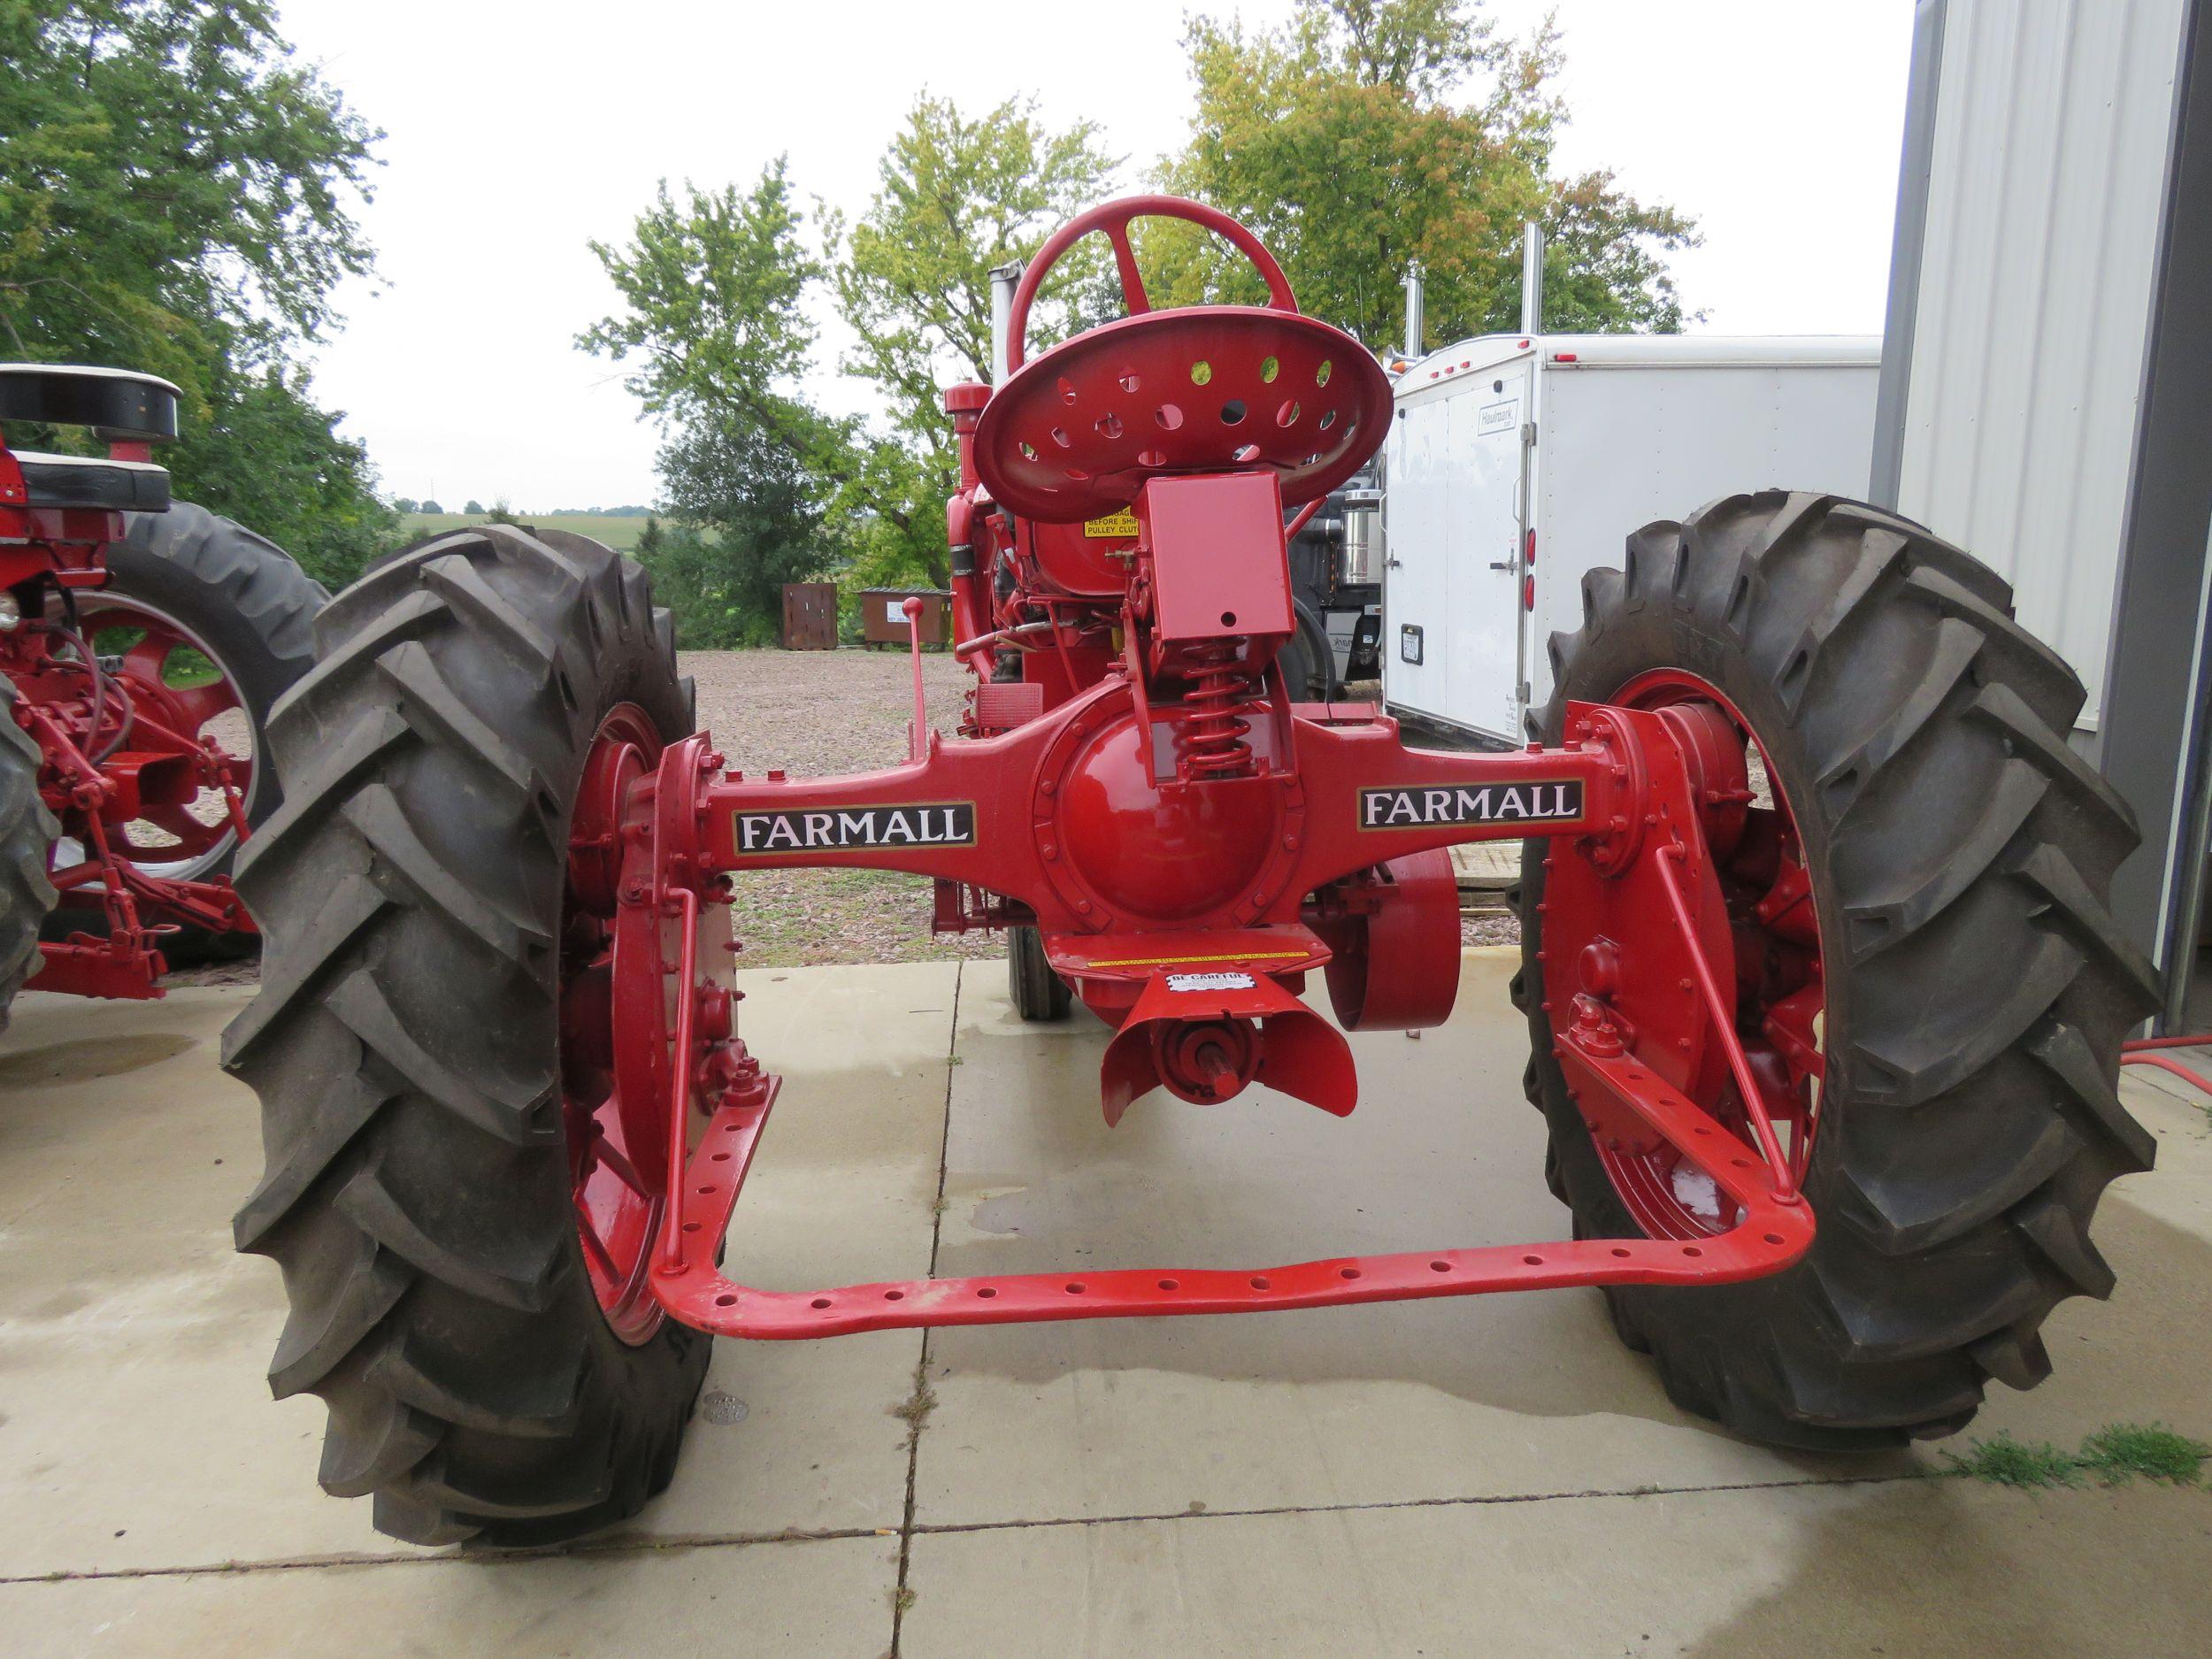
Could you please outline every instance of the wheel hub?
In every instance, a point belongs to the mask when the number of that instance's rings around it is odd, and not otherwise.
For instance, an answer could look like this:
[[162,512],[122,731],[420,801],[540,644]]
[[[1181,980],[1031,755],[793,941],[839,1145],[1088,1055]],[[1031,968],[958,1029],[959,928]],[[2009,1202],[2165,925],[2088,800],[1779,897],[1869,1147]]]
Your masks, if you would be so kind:
[[626,703],[609,712],[591,744],[572,813],[561,934],[561,1071],[564,1123],[577,1230],[593,1292],[611,1327],[626,1342],[641,1342],[657,1329],[664,1314],[649,1292],[650,1254],[667,1202],[667,1161],[653,1109],[664,1100],[649,1056],[663,1055],[661,998],[646,1004],[622,994],[627,957],[655,944],[641,937],[621,893],[625,818],[634,787],[657,764],[662,742],[644,710]]
[[[1798,1183],[1808,1169],[1817,1118],[1823,992],[1819,931],[1797,825],[1746,719],[1716,687],[1682,670],[1640,675],[1613,699],[1615,705],[1655,713],[1679,749],[1688,776],[1691,822],[1678,824],[1659,814],[1588,856],[1555,845],[1547,856],[1541,939],[1546,1004],[1555,1023],[1585,1044],[1614,1045],[1686,1094],[1755,1152],[1751,1118],[1670,918],[1637,914],[1622,876],[1633,862],[1678,843],[1694,895],[1699,948],[1734,1003],[1733,1030]],[[1662,1137],[1592,1101],[1580,1103],[1599,1160],[1638,1225],[1651,1237],[1679,1240],[1721,1233],[1737,1224],[1734,1208]]]

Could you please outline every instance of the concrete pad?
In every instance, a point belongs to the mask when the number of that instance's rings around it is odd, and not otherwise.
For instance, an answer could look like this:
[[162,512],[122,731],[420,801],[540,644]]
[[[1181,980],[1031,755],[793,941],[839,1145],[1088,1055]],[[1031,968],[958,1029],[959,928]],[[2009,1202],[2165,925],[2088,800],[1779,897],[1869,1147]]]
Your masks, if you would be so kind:
[[[1249,1509],[1770,1479],[1807,1467],[1697,1427],[1667,1402],[1651,1368],[1615,1340],[1595,1291],[1471,1297],[1246,1317],[1104,1321],[941,1332],[932,1339],[932,1380],[941,1400],[918,1463],[918,1518],[931,1524],[1181,1512],[1190,1504]],[[1342,1121],[1264,1089],[1210,1110],[1151,1094],[1110,1132],[1098,1110],[1096,1075],[1104,1028],[1080,1015],[1063,1027],[1021,1026],[993,982],[964,995],[952,1106],[941,1273],[975,1274],[1082,1266],[1257,1267],[1340,1254],[1557,1240],[1570,1218],[1542,1186],[1542,1122],[1520,1092],[1527,1037],[1505,994],[1518,951],[1474,950],[1465,955],[1458,1009],[1450,1023],[1416,1040],[1398,1032],[1355,1034],[1363,1102]]]
[[381,1548],[363,1506],[324,1498],[314,1483],[324,1411],[315,1399],[272,1402],[264,1377],[282,1318],[282,1290],[273,1265],[232,1253],[229,1216],[261,1172],[258,1114],[251,1094],[217,1069],[219,1033],[250,993],[212,987],[178,991],[161,1002],[100,1002],[36,994],[19,996],[0,1048],[0,1573],[17,1575]]
[[[928,1275],[951,1053],[952,1024],[963,964],[936,963],[742,972],[741,1027],[753,1053],[786,1079],[728,1233],[724,1272],[741,1282],[786,1289]],[[888,1331],[820,1342],[719,1342],[673,1484],[637,1523],[648,1534],[896,1527],[904,1520],[908,1429],[891,1411],[911,1395],[920,1333]]]
[[[1180,1513],[1192,1503],[1235,1509],[1699,1486],[1901,1471],[1939,1462],[1927,1449],[1850,1459],[1777,1453],[1736,1440],[1666,1401],[1653,1368],[1617,1342],[1595,1291],[1563,1291],[1234,1317],[1094,1322],[939,1333],[932,1340],[932,1382],[941,1402],[920,1449],[916,1513],[927,1525]],[[954,1080],[941,1273],[970,1274],[1083,1266],[1260,1266],[1342,1253],[1557,1239],[1569,1219],[1541,1184],[1542,1122],[1520,1094],[1526,1033],[1504,994],[1517,951],[1468,952],[1457,1013],[1441,1030],[1355,1035],[1363,1102],[1343,1122],[1262,1090],[1211,1110],[1152,1095],[1109,1132],[1097,1111],[1095,1073],[1105,1031],[1081,1016],[1063,1027],[1021,1026],[994,981],[969,976]],[[2173,1170],[2119,1187],[2101,1211],[2099,1237],[2123,1278],[2112,1304],[2068,1303],[2049,1328],[2060,1374],[2030,1396],[1993,1386],[1986,1426],[2070,1443],[2103,1422],[2162,1420],[2200,1435],[2210,1430],[2201,1379],[2212,1374],[2211,1263],[2203,1238],[2140,1210],[2129,1196],[2145,1180],[2212,1194],[2212,1171]]]
[[0,1586],[0,1621],[15,1659],[211,1659],[215,1655],[284,1655],[286,1659],[347,1659],[399,1653],[456,1659],[526,1655],[534,1659],[627,1659],[643,1654],[877,1659],[888,1647],[897,1560],[896,1540],[862,1539],[686,1549],[663,1548],[507,1562],[428,1557],[384,1564],[15,1584]]
[[1429,1506],[1013,1528],[918,1536],[912,1546],[902,1659],[1018,1654],[1029,1659],[1267,1654],[1271,1658],[1488,1655],[1567,1659],[1610,1655],[1795,1659],[1888,1654],[1923,1659],[2069,1659],[2119,1653],[2150,1659],[2202,1655],[2212,1597],[2202,1568],[2212,1538],[2212,1502],[2202,1491],[2142,1488],[2020,1494],[1954,1479],[1758,1491]]
[[[21,997],[0,1050],[0,1576],[153,1568],[388,1550],[363,1503],[326,1498],[314,1484],[325,1412],[311,1396],[273,1403],[263,1378],[284,1313],[273,1265],[231,1252],[229,1217],[261,1170],[257,1111],[250,1094],[217,1070],[219,1033],[250,993],[194,988],[154,1003],[103,1003],[35,995]],[[958,964],[744,975],[746,1030],[790,1079],[731,1238],[731,1269],[780,1285],[926,1272]],[[697,1420],[674,1486],[638,1524],[661,1536],[896,1526],[903,1515],[905,1426],[887,1413],[910,1394],[919,1337],[889,1333],[823,1345],[720,1345],[707,1384],[715,1409]]]

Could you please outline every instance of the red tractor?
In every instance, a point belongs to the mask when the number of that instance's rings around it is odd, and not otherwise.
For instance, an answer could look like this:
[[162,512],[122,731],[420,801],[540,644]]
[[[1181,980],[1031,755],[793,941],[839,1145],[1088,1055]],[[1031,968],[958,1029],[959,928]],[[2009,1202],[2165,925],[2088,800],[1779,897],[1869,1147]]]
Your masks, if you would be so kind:
[[[2147,970],[2104,911],[2107,882],[2136,839],[2124,807],[2064,741],[2083,692],[2062,662],[2013,624],[2003,583],[1916,524],[1848,501],[1773,492],[1732,497],[1629,538],[1625,566],[1589,579],[1585,626],[1553,643],[1557,694],[1523,752],[1423,752],[1372,706],[1298,701],[1277,664],[1294,627],[1285,514],[1321,499],[1376,450],[1392,415],[1389,383],[1357,341],[1299,311],[1280,268],[1244,227],[1195,203],[1148,196],[1091,211],[1048,240],[1013,297],[1008,380],[947,392],[964,474],[949,511],[959,651],[979,675],[957,738],[927,731],[918,696],[910,755],[879,772],[805,780],[714,752],[639,567],[582,538],[494,526],[423,541],[334,600],[318,624],[322,659],[273,722],[288,803],[246,851],[240,884],[268,937],[263,991],[227,1034],[227,1061],[263,1098],[267,1173],[236,1219],[238,1245],[280,1261],[292,1306],[271,1380],[327,1401],[323,1486],[374,1498],[377,1525],[409,1540],[524,1542],[572,1534],[629,1515],[668,1479],[713,1335],[780,1340],[903,1327],[1255,1311],[1592,1285],[1683,1407],[1773,1443],[1845,1449],[1955,1431],[1993,1378],[2024,1388],[2048,1367],[2037,1327],[2062,1296],[2111,1286],[2087,1228],[2102,1187],[2153,1156],[2113,1092],[2122,1032],[2149,1006]],[[732,920],[754,869],[868,866],[933,877],[938,930],[1010,928],[1020,1011],[1050,1018],[1077,996],[1110,1028],[1099,1089],[1110,1121],[1154,1088],[1202,1106],[1257,1083],[1343,1116],[1358,1093],[1343,1032],[1445,1021],[1459,979],[1452,843],[1521,841],[1528,1095],[1549,1121],[1548,1183],[1573,1214],[1571,1240],[1224,1268],[1169,1266],[763,1291],[722,1271],[720,1242],[780,1088],[736,1032]],[[1127,233],[1139,215],[1184,218],[1228,240],[1265,278],[1268,304],[1150,310]],[[1096,231],[1112,244],[1129,314],[1025,361],[1031,300],[1071,242]],[[1335,1023],[1301,999],[1321,979]]]
[[[170,502],[168,473],[150,460],[150,446],[177,436],[178,388],[151,376],[107,369],[0,364],[0,696],[11,718],[0,718],[0,1019],[27,974],[33,988],[106,997],[155,998],[171,959],[204,959],[252,942],[254,926],[231,887],[228,870],[245,835],[277,805],[276,779],[255,757],[266,710],[312,662],[311,618],[328,596],[276,546],[201,508]],[[7,426],[90,426],[109,446],[105,457],[10,449]]]

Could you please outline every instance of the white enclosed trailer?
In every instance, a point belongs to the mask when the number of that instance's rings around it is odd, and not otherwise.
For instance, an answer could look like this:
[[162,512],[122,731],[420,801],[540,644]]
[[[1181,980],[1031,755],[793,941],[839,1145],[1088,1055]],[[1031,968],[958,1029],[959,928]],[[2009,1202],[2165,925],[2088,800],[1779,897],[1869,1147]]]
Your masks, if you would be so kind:
[[1523,741],[1526,711],[1549,698],[1548,634],[1580,626],[1580,580],[1590,567],[1619,565],[1625,536],[1649,520],[1680,517],[1724,495],[1772,486],[1866,495],[1881,349],[1878,338],[1543,335],[1480,336],[1432,353],[1397,380],[1394,426],[1384,449],[1384,691],[1391,710],[1502,743]]

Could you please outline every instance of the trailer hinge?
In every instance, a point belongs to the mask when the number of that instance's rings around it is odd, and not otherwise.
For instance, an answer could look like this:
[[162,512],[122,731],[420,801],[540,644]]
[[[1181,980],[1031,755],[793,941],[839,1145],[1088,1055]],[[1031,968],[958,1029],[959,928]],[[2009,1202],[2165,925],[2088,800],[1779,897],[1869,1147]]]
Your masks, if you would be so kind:
[[1525,680],[1519,682],[1517,692],[1517,698],[1521,706],[1525,708],[1529,702],[1531,695],[1531,684]]
[[1532,420],[1524,423],[1521,435],[1524,447],[1532,447],[1536,444],[1538,434],[1538,424]]

